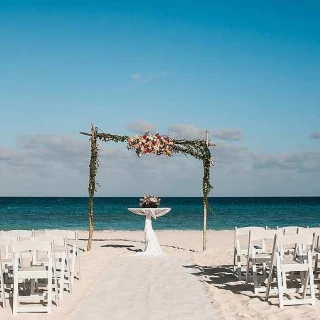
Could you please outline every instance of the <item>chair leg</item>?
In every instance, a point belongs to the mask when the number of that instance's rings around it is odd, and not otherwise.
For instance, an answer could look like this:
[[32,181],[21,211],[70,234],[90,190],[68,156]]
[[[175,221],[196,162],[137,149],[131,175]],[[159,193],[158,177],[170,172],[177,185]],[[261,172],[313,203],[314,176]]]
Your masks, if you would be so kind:
[[[309,277],[310,287],[310,293],[312,301],[312,303],[313,307],[316,303],[315,297],[315,293],[314,278],[312,267],[311,265],[311,269],[309,265],[309,272],[308,270],[309,275],[310,276],[306,278],[308,279]],[[306,284],[308,281],[307,279],[307,281]]]
[[19,295],[18,289],[19,291],[18,284],[19,286],[18,281],[19,281],[17,277],[16,276],[14,280],[13,297],[13,315],[17,315],[19,301],[18,303]]
[[51,314],[52,304],[52,291],[53,287],[52,282],[52,276],[50,277],[48,277],[48,295],[47,310],[49,314]]
[[300,272],[301,276],[301,286],[303,290],[302,295],[302,299],[305,299],[307,293],[307,289],[309,276],[309,272],[308,271],[306,275],[306,272]]
[[[1,295],[1,299],[3,308],[7,307],[6,306],[5,289],[4,278],[4,274],[1,270],[0,273],[0,280],[1,284],[0,285]],[[1,267],[0,265],[0,270],[1,268],[2,269]],[[1,260],[0,262],[1,264]]]
[[75,268],[76,262],[75,249],[73,248],[72,256],[71,261],[71,283],[73,287],[75,275]]
[[283,308],[284,304],[283,289],[283,282],[284,280],[282,278],[283,274],[284,273],[279,270],[277,270],[277,274],[278,290],[279,306],[281,308]]
[[267,283],[266,293],[265,295],[265,299],[268,303],[271,288],[271,284],[273,279],[273,268],[271,265],[271,267]]
[[248,257],[247,262],[246,269],[246,273],[245,284],[247,285],[249,281],[249,275],[250,261]]
[[69,289],[69,293],[72,294],[73,287],[72,289],[71,275],[70,260],[66,259],[65,264],[66,262],[66,270],[68,282]]
[[257,294],[258,283],[257,268],[256,264],[253,261],[252,266],[253,279],[254,287],[254,293]]
[[282,278],[282,284],[283,290],[286,290],[287,288],[287,281],[286,272],[282,272],[282,276],[281,274]]
[[53,290],[53,286],[54,288],[55,296],[55,300],[58,307],[60,301],[59,300],[59,291],[57,275],[57,271],[55,268],[53,271],[53,277],[52,275],[54,285],[53,285],[51,280],[51,293]]
[[59,286],[59,298],[62,302],[64,292],[65,276],[65,265],[64,260],[65,262],[65,258],[64,256],[61,260],[61,276]]
[[33,295],[35,294],[36,280],[37,279],[31,279],[30,282],[30,294]]
[[263,266],[263,268],[262,270],[264,281],[267,277],[267,265],[264,261]]
[[318,267],[318,255],[317,253],[315,260],[314,270],[315,272],[315,278],[319,278]]
[[81,280],[81,270],[80,257],[78,249],[77,250],[77,270],[78,280]]
[[241,260],[241,256],[239,254],[237,257],[237,268],[238,280],[242,280],[241,268],[242,268]]

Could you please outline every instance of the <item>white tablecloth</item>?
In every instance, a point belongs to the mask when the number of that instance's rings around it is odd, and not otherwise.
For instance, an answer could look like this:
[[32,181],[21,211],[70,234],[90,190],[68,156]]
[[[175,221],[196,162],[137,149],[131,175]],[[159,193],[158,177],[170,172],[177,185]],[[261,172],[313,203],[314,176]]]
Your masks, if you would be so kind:
[[169,212],[172,208],[128,208],[129,211],[134,213],[138,215],[143,215],[146,217],[145,224],[145,248],[143,252],[144,254],[157,255],[161,255],[162,253],[157,237],[152,227],[152,222],[151,218],[153,217],[155,219],[158,217],[162,216]]

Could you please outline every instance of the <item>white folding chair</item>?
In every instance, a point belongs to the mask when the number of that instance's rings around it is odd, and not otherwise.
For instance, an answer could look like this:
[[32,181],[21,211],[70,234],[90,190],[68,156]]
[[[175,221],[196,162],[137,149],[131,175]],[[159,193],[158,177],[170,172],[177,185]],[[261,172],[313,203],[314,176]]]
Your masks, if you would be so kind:
[[[272,246],[268,246],[270,239],[273,243],[274,236],[279,231],[270,229],[268,230],[259,230],[250,230],[249,233],[248,249],[247,256],[246,282],[248,285],[249,279],[250,268],[251,268],[254,287],[254,293],[257,294],[265,291],[266,287],[261,285],[267,277],[267,264],[271,262],[272,252]],[[264,251],[258,250],[256,248],[256,243],[264,243]]]
[[[245,269],[246,262],[242,262],[246,256],[248,252],[248,246],[247,248],[249,232],[251,230],[264,230],[267,228],[259,227],[249,226],[247,227],[243,227],[239,228],[235,227],[234,234],[234,246],[233,267],[233,271],[236,276],[237,274],[238,280],[244,280],[245,278],[242,274],[242,273]],[[264,243],[262,242],[260,246],[256,248],[258,251],[263,252],[264,250]]]
[[320,296],[320,270],[319,266],[320,258],[320,227],[319,227],[308,228],[309,232],[315,233],[315,246],[313,254],[314,262],[314,280],[318,287],[319,293],[319,298]]
[[[279,300],[279,307],[281,308],[286,305],[308,304],[315,305],[315,293],[313,272],[312,263],[312,254],[315,238],[315,234],[305,233],[300,233],[302,234],[275,235],[273,249],[272,258],[266,293],[266,301],[268,301],[271,291],[274,275],[276,273],[276,279],[277,293]],[[296,289],[298,288],[288,289],[287,282],[287,273],[291,274],[290,280],[293,281],[292,274],[294,272],[298,272],[301,276],[294,282],[302,288],[302,299],[296,299],[291,294],[290,299],[284,299],[285,294],[300,292]],[[306,254],[302,256],[294,256],[289,252],[287,256],[282,256],[281,247],[289,245],[299,245],[304,244],[308,248]],[[310,290],[310,298],[306,298],[306,294],[308,287]]]
[[2,271],[3,282],[2,283],[4,286],[4,290],[8,289],[9,288],[10,289],[13,283],[13,278],[12,271],[13,265],[12,246],[12,242],[16,242],[20,239],[19,238],[14,236],[10,236],[0,235],[0,263]]
[[[13,314],[15,315],[22,312],[44,312],[51,313],[53,289],[52,279],[53,275],[54,257],[53,246],[52,242],[31,240],[17,242],[12,244],[13,258],[13,272],[14,278],[13,301]],[[32,260],[33,256],[32,252],[37,252],[38,255],[41,251],[47,258],[47,265],[33,265]],[[45,279],[47,284],[47,288],[46,292],[34,292],[34,285],[35,281],[39,281],[39,279]],[[31,281],[30,286],[30,296],[20,295],[20,288],[19,283],[23,283],[25,289],[26,286],[26,282],[30,280]],[[22,304],[22,299],[26,302],[34,299],[37,296],[42,302],[47,296],[47,304],[44,306],[40,303],[36,305],[33,303],[30,305]],[[24,260],[20,258],[23,253],[29,253],[29,260],[24,255]]]
[[[69,252],[67,244],[67,238],[55,235],[50,235],[44,234],[46,235],[37,235],[31,239],[43,241],[52,241],[54,246],[53,245],[55,261],[54,270],[54,281],[57,281],[58,285],[59,296],[59,300],[63,300],[64,289],[72,293],[71,274],[71,269],[69,256]],[[37,263],[41,263],[43,261],[37,257]]]
[[66,237],[68,241],[69,254],[70,262],[71,281],[71,285],[72,287],[74,283],[74,279],[77,278],[79,281],[81,277],[80,258],[80,254],[79,245],[78,232],[76,229],[75,231],[69,230],[45,230],[46,235],[56,235],[64,237]]
[[9,268],[12,264],[11,248],[13,240],[13,238],[1,235],[0,236],[0,286],[1,298],[2,306],[6,308],[6,298],[5,296],[6,292],[5,281],[5,277],[9,271]]

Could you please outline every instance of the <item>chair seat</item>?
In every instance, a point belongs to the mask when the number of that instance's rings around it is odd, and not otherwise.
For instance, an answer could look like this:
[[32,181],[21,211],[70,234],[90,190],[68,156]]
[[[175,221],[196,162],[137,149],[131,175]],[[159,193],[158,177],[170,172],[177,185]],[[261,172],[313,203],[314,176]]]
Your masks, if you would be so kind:
[[66,252],[64,251],[66,250],[64,246],[56,245],[55,245],[54,249],[55,247],[55,254],[60,253]]
[[266,262],[271,261],[272,255],[270,254],[258,254],[254,257],[251,257],[250,260],[251,261],[257,264]]
[[8,258],[9,259],[5,258],[3,259],[1,259],[0,262],[2,266],[3,269],[5,270],[12,269],[13,264],[12,259]]
[[[240,251],[239,253],[242,255],[243,255],[247,256],[248,252],[248,247],[243,247]],[[255,245],[254,248],[256,253],[262,253],[263,249],[263,248],[260,247]]]
[[19,278],[44,278],[48,277],[48,269],[44,266],[28,266],[30,267],[25,267],[19,268],[18,274],[19,272]]
[[301,263],[293,260],[289,261],[282,261],[281,264],[281,270],[286,272],[297,271],[308,271],[308,264]]

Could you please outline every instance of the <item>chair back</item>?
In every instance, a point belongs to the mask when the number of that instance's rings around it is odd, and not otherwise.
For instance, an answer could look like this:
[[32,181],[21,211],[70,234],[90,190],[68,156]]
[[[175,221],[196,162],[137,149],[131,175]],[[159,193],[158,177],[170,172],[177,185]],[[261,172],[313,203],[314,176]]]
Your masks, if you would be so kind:
[[13,253],[20,253],[34,251],[39,251],[51,253],[52,251],[52,242],[47,241],[33,240],[25,240],[27,241],[22,241],[13,243],[12,245],[12,249]]
[[274,239],[275,234],[278,234],[278,230],[270,229],[264,229],[260,230],[256,229],[254,229],[249,232],[249,237],[251,241],[253,241],[265,239]]
[[275,236],[275,244],[278,246],[282,246],[300,244],[304,244],[309,246],[313,249],[315,237],[315,233],[311,233],[303,232],[304,233],[292,234],[285,235],[277,234]]
[[305,229],[309,231],[307,232],[314,233],[315,233],[315,247],[318,248],[320,247],[320,227],[315,227],[311,228]]
[[69,247],[70,248],[72,247],[71,251],[76,251],[73,253],[78,254],[79,250],[79,243],[78,236],[78,232],[76,229],[75,231],[69,230],[45,230],[45,234],[48,236],[58,236],[63,237],[67,239],[67,244]]
[[297,234],[305,230],[308,230],[308,228],[299,226],[284,226],[286,227],[277,228],[277,230],[282,231],[283,234],[286,235],[293,234]]
[[53,250],[53,243],[49,241],[31,240],[22,241],[16,242],[12,244],[12,251],[14,264],[17,264],[18,260],[21,265],[25,263],[29,265],[34,261],[34,257],[39,254],[44,254],[48,260],[48,263],[52,266],[54,253]]
[[244,251],[242,250],[247,250],[247,247],[249,236],[250,231],[254,230],[258,232],[260,231],[264,231],[267,227],[261,227],[249,226],[247,227],[243,227],[239,228],[235,227],[234,238],[234,248],[239,252]]
[[17,237],[0,235],[0,260],[3,259],[8,259],[12,257],[12,243],[15,242],[16,242],[20,239]]
[[274,239],[273,252],[273,258],[276,255],[280,257],[280,260],[284,258],[285,247],[288,246],[292,248],[294,248],[293,255],[295,258],[300,255],[302,255],[303,250],[308,246],[307,252],[308,251],[313,252],[315,241],[315,233],[311,233],[303,232],[304,233],[294,234],[284,235],[280,234],[276,234]]
[[75,231],[69,230],[62,230],[56,229],[50,230],[46,229],[45,232],[48,235],[55,235],[65,237],[69,240],[78,240],[78,230],[73,230]]
[[32,237],[32,240],[39,241],[45,241],[54,242],[52,243],[56,246],[61,246],[66,247],[67,243],[67,238],[65,237],[60,236],[56,235],[51,235],[46,234],[42,235],[34,235],[36,236]]
[[247,226],[249,227],[241,227],[239,228],[235,227],[235,234],[237,237],[240,236],[248,236],[250,231],[253,230],[266,230],[267,227]]
[[[262,253],[267,253],[267,240],[274,239],[274,237],[278,232],[277,230],[267,229],[268,230],[263,229],[263,230],[258,229],[254,229],[249,231],[248,250],[248,256],[250,256],[254,257],[257,248],[260,249],[261,254]],[[254,246],[258,242],[262,243],[262,248]],[[271,252],[271,248],[269,251]]]
[[29,240],[34,234],[34,230],[11,230],[7,231],[4,231],[4,235],[6,235],[10,236],[19,237],[19,240],[23,240],[27,239]]

